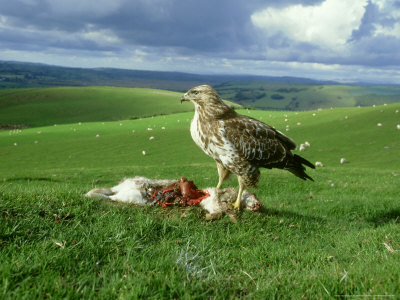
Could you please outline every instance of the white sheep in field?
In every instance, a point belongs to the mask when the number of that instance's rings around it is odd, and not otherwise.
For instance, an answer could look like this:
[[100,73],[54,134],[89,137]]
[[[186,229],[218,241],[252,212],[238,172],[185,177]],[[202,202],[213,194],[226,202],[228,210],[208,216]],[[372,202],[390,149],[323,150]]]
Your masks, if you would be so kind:
[[310,147],[310,143],[307,141],[306,140],[304,144],[306,147]]
[[400,124],[396,124],[398,125],[396,126],[399,131],[400,129]]
[[348,160],[345,158],[341,158],[340,161],[341,164],[348,163]]
[[319,161],[317,161],[316,163],[315,161],[315,166],[318,167],[324,167],[323,163]]
[[382,123],[377,123],[378,128],[379,127],[382,127]]
[[306,147],[304,144],[300,144],[299,150],[301,151],[305,151]]

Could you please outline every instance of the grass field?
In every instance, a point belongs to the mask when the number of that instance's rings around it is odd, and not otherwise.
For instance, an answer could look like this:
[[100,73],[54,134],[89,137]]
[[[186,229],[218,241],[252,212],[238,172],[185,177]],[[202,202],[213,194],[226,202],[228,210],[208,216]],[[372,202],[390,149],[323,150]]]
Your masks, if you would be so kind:
[[[0,132],[0,256],[0,296],[5,299],[24,298],[184,298],[198,299],[261,298],[311,299],[349,297],[379,299],[385,296],[395,299],[400,296],[400,208],[399,197],[400,163],[398,157],[400,146],[400,131],[395,128],[400,122],[400,103],[386,106],[332,109],[302,112],[240,111],[274,126],[287,134],[300,144],[307,140],[311,145],[302,155],[311,161],[322,161],[325,167],[307,171],[316,182],[303,182],[289,173],[279,170],[263,170],[258,190],[254,190],[263,204],[262,212],[241,212],[234,223],[227,217],[211,222],[205,221],[204,214],[199,208],[181,209],[166,209],[115,204],[95,199],[84,198],[83,194],[94,187],[115,185],[123,177],[139,175],[156,178],[175,178],[185,176],[201,187],[217,185],[217,174],[214,162],[200,151],[190,139],[189,125],[193,112],[133,120],[110,122],[77,123]],[[349,163],[340,165],[340,157],[348,158]],[[236,179],[224,184],[236,186]]]
[[[137,88],[103,87],[97,87],[68,87],[23,89],[0,89],[0,124],[25,125],[31,127],[80,122],[108,121],[128,119],[135,119],[160,115],[166,115],[175,113],[193,111],[193,104],[179,102],[182,93],[173,92],[164,90]],[[239,107],[239,105],[227,101],[228,105]]]
[[5,124],[22,124],[30,126],[43,126],[64,123],[103,121],[108,121],[126,119],[133,119],[150,116],[188,111],[194,109],[187,103],[181,104],[179,101],[181,93],[159,90],[135,88],[95,87],[61,87],[57,88],[23,89],[8,89],[0,91],[0,123]]

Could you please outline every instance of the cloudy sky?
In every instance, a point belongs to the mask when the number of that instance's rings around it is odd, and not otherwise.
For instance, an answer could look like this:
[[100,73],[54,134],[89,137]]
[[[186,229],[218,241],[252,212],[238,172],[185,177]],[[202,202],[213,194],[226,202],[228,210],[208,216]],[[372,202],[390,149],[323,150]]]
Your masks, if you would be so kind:
[[348,81],[358,80],[400,84],[400,1],[394,0],[216,0],[0,0],[0,60],[26,61],[77,67],[109,67],[135,69],[181,71],[193,73],[248,74],[280,76],[291,76]]

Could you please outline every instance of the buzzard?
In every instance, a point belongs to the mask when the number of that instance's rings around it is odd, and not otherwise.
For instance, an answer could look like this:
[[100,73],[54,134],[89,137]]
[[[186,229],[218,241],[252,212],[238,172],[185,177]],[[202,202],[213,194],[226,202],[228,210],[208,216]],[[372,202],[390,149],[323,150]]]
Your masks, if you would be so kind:
[[269,125],[250,117],[237,114],[234,110],[225,104],[215,90],[210,85],[201,85],[191,89],[182,96],[181,101],[191,101],[195,107],[195,113],[190,128],[191,135],[195,143],[208,155],[216,161],[219,178],[217,189],[221,186],[223,181],[232,173],[237,176],[239,185],[239,192],[233,208],[240,209],[240,203],[244,187],[256,187],[260,177],[259,167],[271,169],[276,168],[287,170],[303,180],[314,180],[305,173],[305,166],[315,168],[313,164],[300,156],[292,153],[296,146],[294,141]]

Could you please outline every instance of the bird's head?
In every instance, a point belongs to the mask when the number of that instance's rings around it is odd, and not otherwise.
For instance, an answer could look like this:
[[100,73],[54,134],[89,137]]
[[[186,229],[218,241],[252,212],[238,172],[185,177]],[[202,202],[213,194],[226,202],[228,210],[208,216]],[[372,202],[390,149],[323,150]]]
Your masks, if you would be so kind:
[[221,99],[217,93],[211,86],[207,85],[201,85],[192,88],[181,97],[181,103],[184,101],[189,101],[195,104],[196,108],[198,106],[206,106],[219,104],[223,103]]

